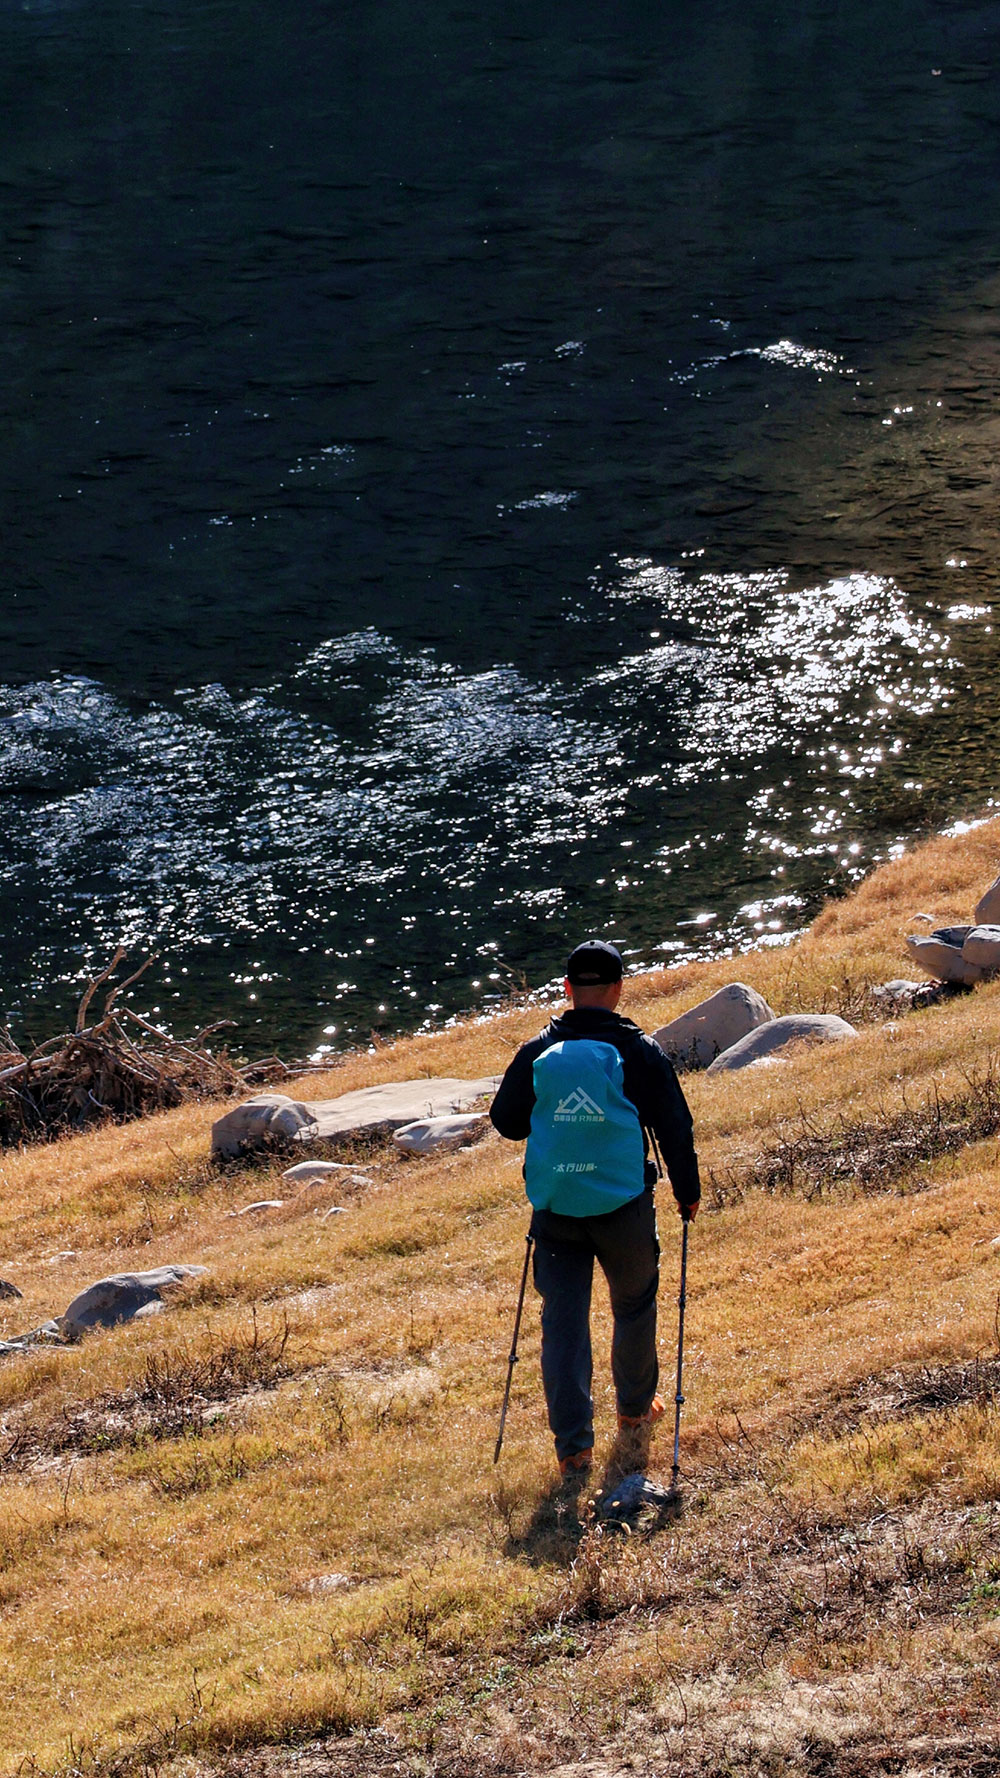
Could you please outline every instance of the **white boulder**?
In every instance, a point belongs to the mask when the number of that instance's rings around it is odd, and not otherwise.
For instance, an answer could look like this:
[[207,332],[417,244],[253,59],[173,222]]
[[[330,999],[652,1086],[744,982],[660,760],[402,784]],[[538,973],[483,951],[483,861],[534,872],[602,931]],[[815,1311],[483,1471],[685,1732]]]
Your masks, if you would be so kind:
[[749,1033],[774,1020],[775,1014],[760,994],[746,984],[734,982],[720,989],[707,999],[653,1033],[654,1039],[678,1067],[707,1067],[718,1056]]
[[971,929],[962,946],[962,958],[967,962],[990,974],[1000,971],[1000,924],[981,924]]
[[312,1108],[281,1094],[261,1094],[235,1108],[212,1125],[212,1152],[226,1158],[234,1158],[244,1149],[258,1147],[275,1138],[293,1139],[310,1130],[315,1120]]
[[715,1060],[706,1071],[710,1074],[741,1069],[790,1045],[803,1042],[813,1044],[822,1042],[843,1041],[858,1035],[855,1028],[839,1016],[830,1014],[794,1014],[778,1017],[748,1033]]
[[977,904],[975,911],[976,925],[1000,922],[1000,875],[990,886]]
[[393,1133],[393,1142],[406,1152],[421,1154],[456,1148],[475,1139],[487,1125],[488,1121],[485,1113],[473,1113],[417,1120],[401,1127]]
[[186,1279],[205,1274],[207,1267],[187,1265],[167,1265],[143,1272],[112,1275],[95,1282],[74,1298],[57,1324],[64,1336],[73,1337],[94,1326],[111,1327],[134,1318],[154,1305],[162,1306],[163,1291],[181,1286]]
[[906,942],[914,962],[931,976],[942,981],[953,982],[972,987],[982,979],[982,970],[973,962],[965,958],[960,945],[944,941],[936,936],[924,938],[909,935]]

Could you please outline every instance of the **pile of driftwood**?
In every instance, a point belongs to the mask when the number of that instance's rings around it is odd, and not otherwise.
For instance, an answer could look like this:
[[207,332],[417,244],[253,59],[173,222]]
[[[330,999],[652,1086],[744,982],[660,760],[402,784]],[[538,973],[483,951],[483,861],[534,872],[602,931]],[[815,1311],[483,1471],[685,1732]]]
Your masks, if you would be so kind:
[[276,1055],[251,1064],[240,1064],[229,1057],[224,1047],[214,1051],[205,1047],[207,1038],[233,1023],[225,1020],[204,1028],[188,1041],[175,1040],[128,1007],[116,1007],[118,999],[156,959],[148,957],[141,968],[109,990],[99,1018],[88,1024],[88,1014],[96,992],[112,975],[127,954],[120,947],[105,970],[89,983],[78,1008],[75,1029],[24,1051],[7,1031],[0,1028],[0,1147],[47,1139],[100,1122],[124,1121],[192,1099],[230,1095],[270,1080],[309,1071],[304,1063],[284,1064]]

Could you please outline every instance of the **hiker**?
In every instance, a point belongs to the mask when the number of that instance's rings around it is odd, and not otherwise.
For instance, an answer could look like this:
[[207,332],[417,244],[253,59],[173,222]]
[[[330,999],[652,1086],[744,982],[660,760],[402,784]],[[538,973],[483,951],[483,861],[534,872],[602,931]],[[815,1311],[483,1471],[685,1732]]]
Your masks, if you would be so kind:
[[504,1138],[527,1141],[524,1176],[533,1211],[529,1238],[534,1237],[533,1278],[541,1300],[543,1386],[560,1469],[564,1476],[585,1475],[592,1465],[594,1444],[590,1310],[594,1258],[607,1277],[614,1321],[612,1371],[617,1400],[619,1442],[630,1468],[645,1467],[650,1431],[665,1409],[657,1390],[656,1317],[659,1249],[653,1201],[658,1167],[650,1155],[650,1133],[664,1160],[681,1216],[690,1221],[697,1213],[701,1190],[690,1114],[670,1060],[654,1041],[616,1010],[623,990],[623,960],[614,945],[593,938],[577,946],[567,962],[565,990],[573,1005],[518,1051],[508,1067],[490,1109],[491,1121]]

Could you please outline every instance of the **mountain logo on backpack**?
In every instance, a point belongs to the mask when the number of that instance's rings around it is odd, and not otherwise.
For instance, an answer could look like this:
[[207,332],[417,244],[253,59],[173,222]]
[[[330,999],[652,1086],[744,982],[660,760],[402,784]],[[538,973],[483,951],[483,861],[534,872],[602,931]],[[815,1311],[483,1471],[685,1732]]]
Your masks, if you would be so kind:
[[555,1107],[553,1115],[554,1120],[566,1120],[592,1122],[602,1122],[605,1118],[605,1112],[582,1088],[578,1088]]
[[534,1102],[525,1156],[525,1183],[532,1206],[571,1216],[602,1215],[614,1210],[644,1191],[644,1142],[636,1106],[625,1094],[623,1058],[617,1047],[596,1038],[561,1039],[547,1046],[532,1062]]

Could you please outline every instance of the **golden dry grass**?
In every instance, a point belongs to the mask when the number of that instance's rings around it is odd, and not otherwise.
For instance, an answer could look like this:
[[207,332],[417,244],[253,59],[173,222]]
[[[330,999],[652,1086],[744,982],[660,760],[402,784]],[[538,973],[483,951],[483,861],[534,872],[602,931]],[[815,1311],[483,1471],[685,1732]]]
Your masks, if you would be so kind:
[[[711,1176],[739,1180],[765,1148],[863,1116],[883,1122],[934,1094],[965,1091],[1000,1043],[1000,984],[889,1023],[866,1022],[854,1043],[800,1053],[785,1067],[686,1081],[709,1190],[691,1239],[681,1517],[646,1538],[615,1539],[556,1503],[537,1375],[537,1316],[529,1304],[502,1465],[490,1464],[526,1223],[517,1149],[494,1137],[449,1157],[407,1161],[385,1146],[358,1158],[369,1185],[345,1187],[348,1213],[323,1220],[336,1188],[288,1193],[279,1162],[213,1166],[203,1106],[4,1157],[0,1165],[0,1268],[25,1294],[1,1305],[0,1335],[33,1327],[98,1275],[181,1260],[210,1268],[163,1317],[0,1362],[0,1771],[262,1773],[286,1769],[269,1745],[313,1740],[297,1771],[443,1773],[564,1771],[734,1774],[990,1771],[1000,1600],[1000,1447],[997,1440],[998,1138],[918,1163],[876,1190],[711,1191]],[[863,1004],[866,984],[906,971],[900,943],[914,912],[960,921],[998,869],[1000,822],[930,844],[883,868],[790,948],[646,977],[631,983],[628,1009],[650,1030],[734,976],[758,986],[776,1009]],[[514,1007],[504,1015],[352,1056],[303,1091],[313,1098],[419,1073],[476,1076],[496,1071],[539,1022],[538,1008]],[[664,1202],[663,1360],[672,1365],[679,1226]],[[599,1425],[611,1431],[604,1306],[597,1311]],[[290,1199],[281,1211],[234,1219],[232,1209],[270,1196]]]

